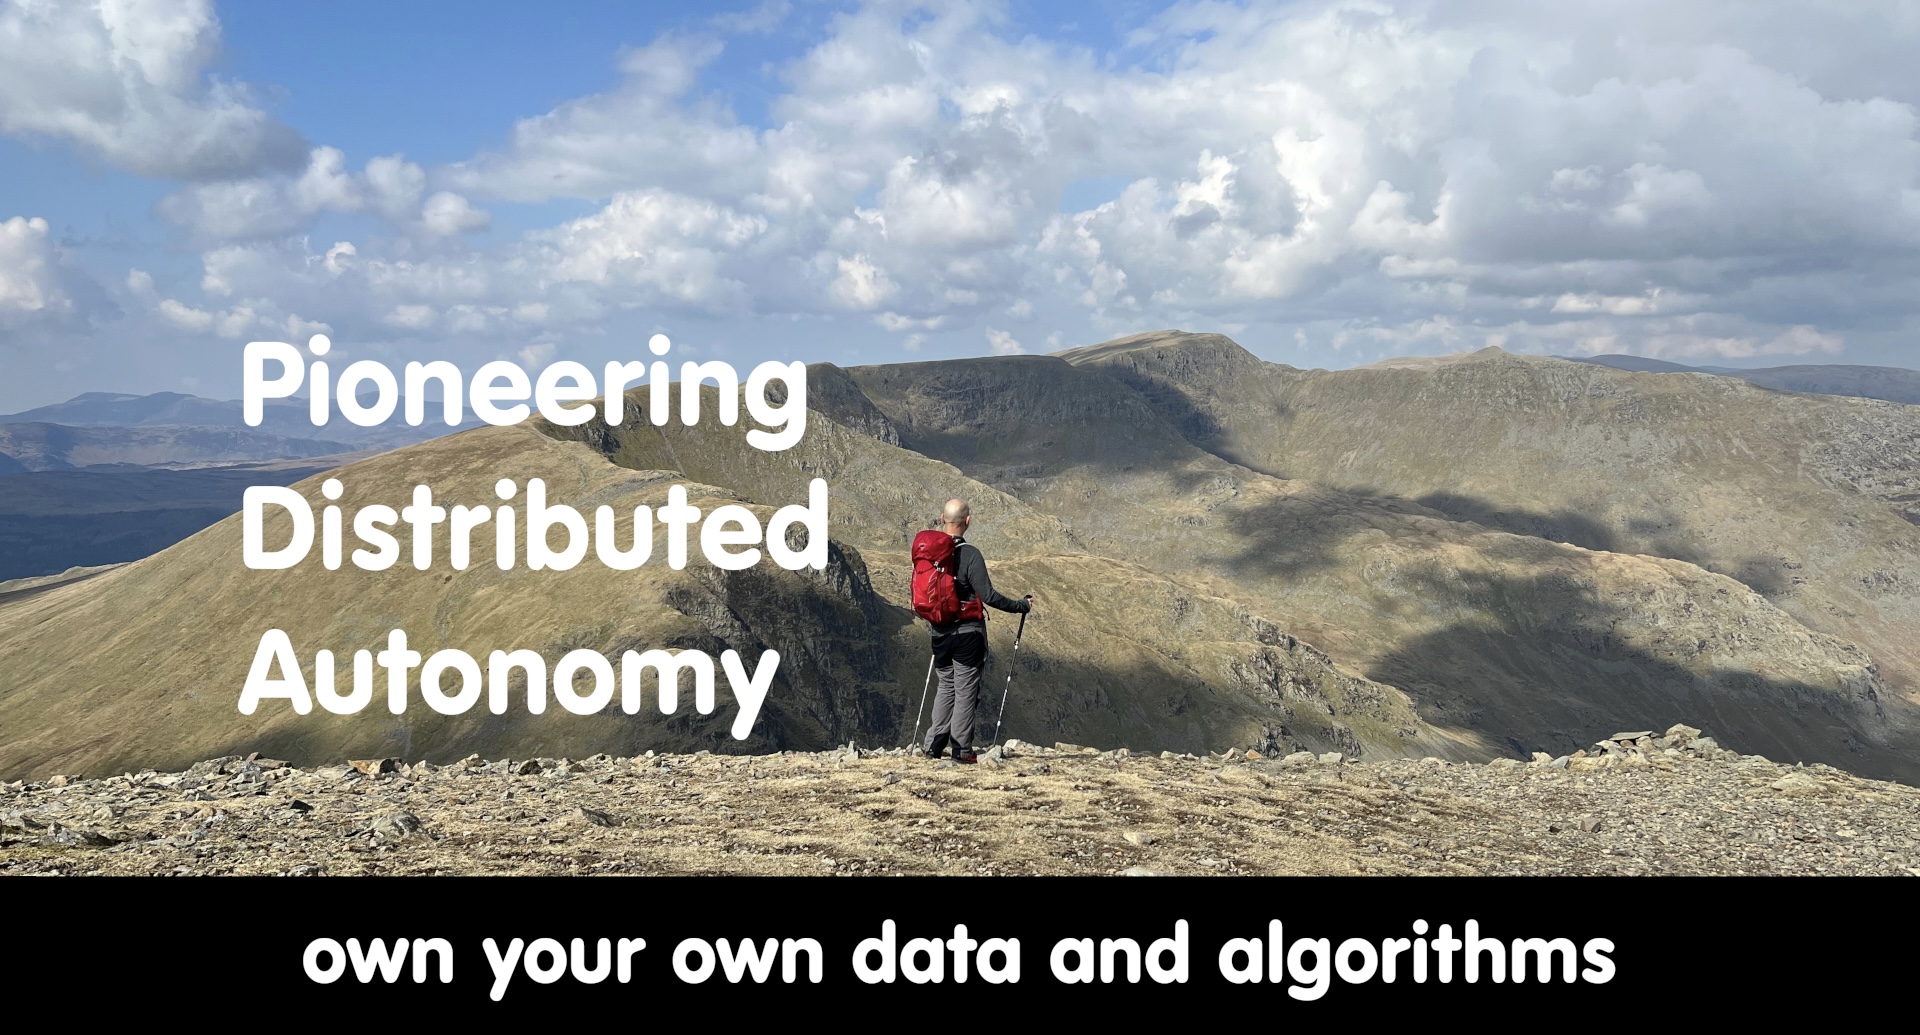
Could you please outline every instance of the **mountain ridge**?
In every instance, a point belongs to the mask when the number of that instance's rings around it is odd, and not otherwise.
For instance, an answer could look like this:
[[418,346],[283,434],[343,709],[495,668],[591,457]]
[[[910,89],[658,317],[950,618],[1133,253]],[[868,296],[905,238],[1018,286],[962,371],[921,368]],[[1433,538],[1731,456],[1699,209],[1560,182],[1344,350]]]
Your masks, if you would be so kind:
[[[1167,411],[1168,392],[1109,378],[1112,359],[1151,342],[1148,334],[1082,351],[1081,388],[1073,388],[1065,359],[1024,357],[1020,385],[1002,360],[945,361],[850,370],[900,430],[903,444],[940,455],[969,474],[1064,518],[1095,546],[1260,602],[1285,625],[1384,684],[1421,687],[1422,717],[1443,728],[1475,724],[1483,711],[1534,716],[1509,734],[1512,750],[1545,745],[1568,730],[1606,724],[1576,690],[1620,682],[1609,670],[1635,672],[1642,715],[1708,694],[1740,696],[1789,671],[1804,671],[1778,685],[1778,692],[1801,696],[1792,686],[1828,685],[1834,708],[1877,717],[1878,677],[1869,658],[1822,638],[1741,587],[1683,561],[1586,551],[1463,524],[1411,499],[1346,493],[1321,482],[1277,480],[1196,447],[1181,437],[1197,422],[1218,424],[1204,407],[1183,402]],[[1853,673],[1834,683],[1785,652],[1736,679],[1742,647],[1715,630],[1761,621],[1767,633]],[[1222,335],[1197,335],[1160,358],[1185,370],[1212,370],[1224,384],[1253,385],[1245,373],[1256,360]],[[1044,408],[1104,384],[1111,423],[1077,427],[1074,415]],[[1642,590],[1698,616],[1665,629],[1617,606]],[[1753,722],[1722,711],[1714,721],[1758,743],[1766,736]],[[984,418],[969,405],[989,398],[998,424],[992,437],[970,435]],[[1850,744],[1877,738],[1858,727],[1837,738]],[[1712,643],[1723,660],[1701,669],[1702,648]],[[1490,696],[1459,692],[1478,683],[1503,686]],[[1565,686],[1561,695],[1540,699],[1534,686]],[[1157,404],[1165,419],[1140,420],[1140,412]],[[1013,422],[1028,404],[1041,408],[1025,423]],[[1098,409],[1083,398],[1073,410],[1083,416]],[[1056,438],[1074,448],[1047,456]]]
[[[758,512],[800,499],[814,476],[833,484],[833,561],[827,573],[631,571],[239,572],[235,517],[158,554],[88,578],[0,602],[0,775],[181,762],[246,747],[304,759],[394,753],[437,761],[474,751],[570,753],[633,749],[755,751],[905,735],[926,669],[925,640],[906,608],[906,542],[951,494],[971,498],[998,587],[1039,598],[1006,717],[1011,736],[1198,750],[1238,745],[1280,755],[1302,747],[1377,757],[1487,758],[1569,750],[1634,719],[1703,717],[1740,749],[1917,779],[1908,691],[1885,680],[1890,639],[1861,616],[1813,629],[1793,592],[1763,592],[1683,557],[1599,549],[1466,518],[1459,502],[1396,483],[1382,459],[1419,450],[1392,435],[1410,420],[1429,439],[1462,399],[1518,426],[1604,403],[1645,422],[1683,387],[1708,408],[1787,398],[1811,417],[1786,425],[1807,449],[1839,448],[1820,471],[1848,499],[1900,495],[1903,460],[1821,432],[1879,423],[1895,438],[1906,426],[1863,400],[1806,401],[1721,379],[1704,390],[1553,360],[1495,355],[1429,369],[1316,372],[1260,362],[1226,336],[1149,334],[1047,356],[809,370],[820,387],[805,440],[784,454],[747,448],[742,427],[651,425],[637,391],[622,425],[482,427],[360,461],[338,471],[350,499],[403,500],[421,477],[445,500],[488,497],[495,478],[546,477],[553,500],[577,506],[659,504],[669,482],[686,484],[698,507],[741,501]],[[724,740],[727,716],[500,716],[446,721],[427,715],[242,720],[231,709],[253,643],[178,644],[179,629],[255,629],[269,620],[298,624],[301,651],[372,646],[398,626],[420,647],[624,650],[626,645],[792,653],[753,741]],[[1340,426],[1349,448],[1318,468],[1311,431]],[[1329,377],[1366,389],[1338,399],[1345,412],[1324,409]],[[998,621],[989,630],[1004,667],[1012,628]],[[1628,536],[1603,511],[1585,531]],[[1441,471],[1450,487],[1487,475]],[[105,629],[109,642],[84,649],[79,640]],[[318,476],[295,486],[316,500]]]
[[1556,357],[1580,362],[1639,372],[1660,373],[1700,373],[1737,378],[1768,389],[1808,394],[1820,394],[1868,398],[1907,404],[1920,404],[1920,371],[1897,367],[1846,364],[1804,364],[1757,368],[1703,367],[1625,355],[1600,355],[1587,357]]
[[[1143,338],[1094,362],[1166,405],[1191,410],[1204,426],[1200,444],[1253,469],[1307,476],[1319,483],[1420,502],[1462,520],[1603,550],[1672,557],[1701,564],[1752,585],[1813,626],[1872,643],[1903,687],[1914,687],[1920,659],[1911,631],[1920,616],[1920,530],[1920,412],[1890,402],[1773,392],[1730,378],[1617,372],[1602,366],[1484,351],[1439,367],[1310,372],[1222,359],[1223,338],[1177,334]],[[1442,418],[1446,429],[1398,435],[1402,415]],[[1810,537],[1805,530],[1829,526],[1834,512],[1847,515],[1837,532]],[[1252,424],[1239,416],[1253,411],[1271,419]]]

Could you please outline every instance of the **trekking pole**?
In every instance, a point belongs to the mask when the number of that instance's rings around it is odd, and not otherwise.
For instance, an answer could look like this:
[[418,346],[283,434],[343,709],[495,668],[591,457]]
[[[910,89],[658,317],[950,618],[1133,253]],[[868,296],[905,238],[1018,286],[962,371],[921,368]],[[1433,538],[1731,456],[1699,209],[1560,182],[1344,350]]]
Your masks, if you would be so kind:
[[916,722],[910,746],[918,746],[918,729],[923,716],[934,667],[934,656],[930,654],[926,683],[923,686],[923,694],[919,709],[916,715]]
[[996,730],[992,744],[998,744],[1007,700],[1010,695],[1010,689],[1017,663],[1017,656],[1024,630],[1027,613],[1023,612],[1016,632],[1016,639],[1013,650],[1014,657],[1009,663],[1009,668],[1002,702],[996,721]]

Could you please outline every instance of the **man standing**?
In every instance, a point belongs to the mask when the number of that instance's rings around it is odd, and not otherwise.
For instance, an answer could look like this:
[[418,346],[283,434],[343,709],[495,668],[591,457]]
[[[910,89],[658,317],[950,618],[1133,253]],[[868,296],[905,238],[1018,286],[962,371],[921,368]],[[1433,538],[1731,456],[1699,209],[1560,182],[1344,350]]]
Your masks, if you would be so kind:
[[981,602],[1007,613],[1031,613],[1032,596],[1017,601],[994,591],[981,550],[963,538],[971,523],[970,506],[962,499],[948,500],[941,516],[946,534],[953,538],[953,584],[961,607],[953,622],[932,625],[932,655],[938,683],[931,725],[924,747],[928,758],[939,758],[950,744],[956,763],[975,763],[973,744],[975,709],[987,654],[986,622]]

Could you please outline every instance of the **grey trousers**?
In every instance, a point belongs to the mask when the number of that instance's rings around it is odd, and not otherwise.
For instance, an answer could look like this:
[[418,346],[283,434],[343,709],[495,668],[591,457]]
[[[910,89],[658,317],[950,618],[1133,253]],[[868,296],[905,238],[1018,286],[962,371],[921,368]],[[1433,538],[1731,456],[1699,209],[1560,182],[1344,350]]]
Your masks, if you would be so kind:
[[931,724],[924,747],[928,753],[940,752],[950,742],[956,752],[972,749],[975,730],[976,712],[985,660],[985,636],[978,633],[980,647],[975,650],[950,651],[945,665],[935,665],[937,686]]

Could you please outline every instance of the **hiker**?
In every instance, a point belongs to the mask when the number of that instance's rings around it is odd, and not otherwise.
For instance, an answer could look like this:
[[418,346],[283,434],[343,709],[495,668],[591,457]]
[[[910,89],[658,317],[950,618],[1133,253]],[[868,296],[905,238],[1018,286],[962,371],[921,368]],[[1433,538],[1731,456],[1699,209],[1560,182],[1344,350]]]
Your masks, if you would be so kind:
[[975,763],[973,745],[975,709],[988,649],[984,604],[1007,613],[1023,614],[1032,612],[1032,595],[1016,600],[994,591],[981,550],[963,538],[971,523],[970,506],[961,498],[947,501],[940,519],[945,531],[930,529],[917,534],[914,543],[914,609],[932,625],[932,665],[939,678],[931,725],[923,748],[928,758],[940,758],[950,744],[955,762]]

